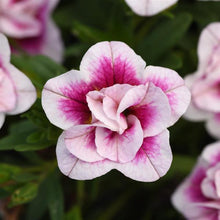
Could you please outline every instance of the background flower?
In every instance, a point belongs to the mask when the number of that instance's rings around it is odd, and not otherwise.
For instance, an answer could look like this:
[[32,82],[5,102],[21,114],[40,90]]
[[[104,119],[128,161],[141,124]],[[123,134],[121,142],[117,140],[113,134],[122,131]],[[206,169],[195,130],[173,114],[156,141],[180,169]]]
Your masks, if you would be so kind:
[[125,0],[126,2],[133,11],[139,15],[144,16],[151,16],[156,14],[164,10],[177,2],[179,0],[165,0],[167,1],[161,0]]
[[216,142],[216,143],[208,145],[204,150],[195,167],[189,177],[187,177],[184,181],[178,188],[174,194],[172,198],[172,202],[175,207],[184,215],[186,219],[218,219],[220,207],[219,205],[220,191],[220,155],[220,142]]
[[[179,1],[177,0],[165,0],[167,1],[161,0],[125,0],[125,1],[132,10],[137,14],[141,16],[152,16],[157,14],[173,5]],[[220,1],[218,0],[198,0],[201,1]]]
[[0,34],[0,100],[1,98],[0,105],[0,127],[2,127],[5,118],[5,114],[9,114],[11,115],[18,114],[25,111],[30,108],[31,105],[35,102],[36,98],[36,91],[30,80],[21,72],[16,68],[10,64],[10,50],[8,42],[4,35]]
[[0,1],[0,6],[1,10],[0,17],[0,31],[9,37],[13,39],[13,50],[17,52],[19,51],[19,48],[25,51],[30,54],[42,54],[46,55],[50,57],[56,61],[61,62],[63,55],[63,43],[61,39],[60,32],[51,19],[51,13],[59,0],[23,0],[19,1],[13,0],[7,0],[5,1]]
[[220,36],[220,23],[212,23],[205,28],[202,33],[200,37],[198,48],[199,63],[197,71],[193,74],[186,77],[186,83],[189,87],[192,93],[192,101],[190,106],[185,115],[186,118],[192,120],[197,121],[204,120],[207,122],[206,125],[207,130],[216,138],[220,138],[220,107],[219,103],[220,87],[220,74],[219,76],[220,68],[220,46],[219,42]]
[[42,93],[42,105],[50,121],[55,125],[65,130],[58,140],[57,149],[57,157],[60,170],[66,175],[74,179],[90,179],[104,174],[112,169],[117,169],[129,177],[141,181],[154,181],[165,174],[169,168],[172,160],[172,156],[169,144],[169,133],[166,128],[174,124],[185,111],[190,101],[190,94],[183,81],[176,72],[166,68],[149,66],[145,68],[145,63],[140,56],[137,56],[132,49],[122,42],[101,42],[91,47],[84,56],[80,65],[80,71],[74,70],[52,79],[47,82]]

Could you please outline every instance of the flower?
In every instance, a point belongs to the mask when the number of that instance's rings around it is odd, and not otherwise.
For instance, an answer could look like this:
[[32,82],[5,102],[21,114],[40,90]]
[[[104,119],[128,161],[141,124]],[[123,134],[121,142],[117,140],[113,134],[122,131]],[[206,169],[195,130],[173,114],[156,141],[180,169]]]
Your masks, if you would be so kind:
[[190,176],[186,178],[182,184],[178,187],[176,191],[172,197],[172,202],[176,209],[184,215],[188,219],[199,219],[204,220],[219,219],[219,215],[220,207],[219,203],[220,195],[220,142],[216,142],[207,146],[204,150]]
[[10,50],[8,42],[4,35],[0,34],[0,100],[1,98],[0,105],[0,127],[2,127],[5,119],[5,115],[7,114],[11,115],[18,114],[25,111],[29,109],[31,105],[35,102],[36,98],[36,91],[30,80],[21,72],[16,68],[10,64]]
[[25,51],[30,54],[43,54],[48,56],[58,62],[61,62],[63,54],[63,46],[59,31],[49,16],[57,3],[57,0],[6,0],[4,1],[0,1],[0,32],[1,32],[14,40],[15,46],[14,51],[18,52],[16,47],[21,48]]
[[46,84],[42,92],[42,106],[50,122],[64,130],[58,141],[56,151],[59,169],[66,175],[74,179],[91,179],[100,176],[113,169],[117,169],[130,178],[141,181],[154,181],[165,174],[169,168],[172,160],[172,155],[169,144],[169,133],[166,128],[174,124],[185,111],[190,101],[190,94],[188,90],[185,86],[183,80],[175,71],[160,67],[149,66],[145,68],[145,62],[128,46],[121,42],[100,42],[91,47],[84,56],[80,65],[80,71],[74,70],[49,80]]
[[[132,10],[137,14],[141,16],[152,16],[157,14],[173,5],[179,1],[177,0],[125,0],[125,1]],[[220,1],[218,0],[198,0],[201,1]]]
[[189,75],[185,78],[186,84],[190,89],[192,94],[192,98],[191,103],[185,115],[185,118],[195,121],[199,121],[206,120],[206,127],[209,133],[215,137],[220,138],[220,88],[220,42],[219,44],[220,36],[220,23],[216,22],[209,25],[202,31],[199,41],[198,47],[198,51],[199,63],[197,71],[193,74]]
[[168,8],[177,2],[179,0],[125,0],[129,7],[137,14],[141,16],[152,16],[159,13],[160,12]]

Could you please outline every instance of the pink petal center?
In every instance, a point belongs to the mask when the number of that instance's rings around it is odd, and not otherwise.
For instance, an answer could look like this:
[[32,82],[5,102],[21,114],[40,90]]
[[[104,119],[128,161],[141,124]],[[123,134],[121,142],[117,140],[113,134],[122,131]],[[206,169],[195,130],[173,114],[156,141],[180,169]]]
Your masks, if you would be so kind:
[[125,84],[116,84],[116,85],[103,89],[99,91],[92,91],[87,94],[87,102],[90,110],[97,120],[103,124],[103,126],[113,131],[115,131],[121,134],[128,128],[127,120],[127,116],[131,114],[132,110],[130,109],[137,105],[142,101],[146,94],[148,87],[143,85],[137,86],[133,86]]

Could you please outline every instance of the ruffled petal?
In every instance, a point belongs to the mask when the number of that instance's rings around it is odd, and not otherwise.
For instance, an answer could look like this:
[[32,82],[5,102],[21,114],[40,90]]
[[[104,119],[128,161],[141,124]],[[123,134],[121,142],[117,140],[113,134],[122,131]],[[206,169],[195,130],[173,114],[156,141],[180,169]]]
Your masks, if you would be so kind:
[[94,126],[86,125],[79,125],[71,128],[71,129],[66,130],[64,136],[66,148],[70,151],[69,152],[81,160],[88,162],[94,162],[99,161],[104,159],[98,154],[96,150],[95,139],[95,128]]
[[57,27],[52,20],[49,20],[46,25],[45,35],[42,40],[41,50],[40,52],[45,55],[48,56],[57,62],[61,63],[63,59],[64,47],[63,42],[61,38],[61,34],[59,29]]
[[204,160],[200,160],[199,162],[194,169],[191,175],[179,186],[175,192],[172,197],[172,202],[176,209],[180,212],[188,219],[206,219],[205,217],[209,216],[210,212],[213,213],[213,211],[206,207],[205,207],[200,203],[204,203],[209,200],[203,194],[200,187],[202,181],[205,177],[207,164]]
[[184,81],[175,71],[165,68],[161,67],[149,66],[145,69],[145,74],[144,78],[146,82],[150,82],[154,83],[154,85],[161,88],[166,94],[168,98],[171,109],[172,116],[172,120],[170,121],[170,125],[173,125],[183,114],[186,110],[190,102],[191,96],[189,90],[185,85]]
[[14,83],[16,91],[17,97],[16,104],[15,108],[11,111],[7,112],[7,114],[12,114],[10,115],[18,114],[27,110],[31,107],[36,100],[37,97],[36,90],[29,78],[12,65],[9,64],[7,68]]
[[136,1],[132,0],[125,0],[126,2],[133,11],[137,14],[141,16],[151,16],[156,14],[160,12],[174,4],[179,0],[165,0],[167,1],[161,0],[140,0]]
[[220,138],[220,115],[219,113],[217,114],[213,114],[211,118],[210,116],[209,119],[206,124],[207,125],[205,125],[208,132],[214,137],[218,139]]
[[130,162],[122,164],[117,164],[116,168],[126,176],[138,181],[149,182],[155,181],[167,173],[172,161],[172,155],[169,143],[169,133],[167,129],[165,131],[154,137],[145,138],[143,143],[135,158]]
[[22,14],[20,13],[19,15],[10,13],[6,16],[0,16],[0,30],[7,35],[14,38],[20,38],[31,37],[39,35],[41,33],[42,29],[40,22],[36,19],[32,17],[27,14]]
[[201,185],[202,186],[200,186],[204,196],[207,196],[205,197],[209,198],[216,200],[219,199],[216,193],[216,189],[213,183],[213,180],[206,178],[202,181]]
[[2,69],[0,69],[0,112],[7,112],[13,110],[16,104],[17,99],[17,95],[15,89],[15,85],[11,78],[9,74]]
[[128,121],[128,129],[123,132],[125,133],[121,134],[121,135],[108,129],[99,127],[96,128],[96,135],[95,142],[97,147],[97,151],[100,155],[113,161],[115,161],[121,163],[125,163],[132,160],[135,156],[143,142],[143,133],[140,122],[139,121],[135,116],[131,115],[129,115],[127,119]]
[[104,111],[103,106],[103,102],[104,94],[100,93],[101,92],[94,90],[96,91],[92,91],[87,94],[86,97],[88,105],[88,106],[90,110],[98,121],[104,124],[105,126],[113,131],[118,131],[118,126],[117,122],[109,117],[108,116]]
[[0,129],[3,125],[5,120],[5,114],[4,113],[0,113]]
[[9,44],[7,39],[4,35],[0,33],[0,66],[2,66],[2,63],[8,63],[10,60],[10,52],[11,54]]
[[215,112],[220,112],[220,105],[219,101],[220,95],[219,83],[211,80],[204,80],[200,79],[202,80],[197,80],[195,84],[192,89],[192,91],[193,101],[197,107],[206,111]]
[[[149,85],[145,88],[144,93],[140,96],[142,100],[136,100],[139,96],[135,93],[135,89],[139,88],[138,87],[130,90],[129,91],[123,99],[121,103],[121,104],[128,102],[129,104],[130,100],[135,100],[137,104],[135,107],[135,105],[131,107],[130,113],[135,115],[139,120],[141,124],[142,128],[144,132],[144,137],[154,136],[160,133],[170,125],[170,121],[172,120],[171,115],[171,111],[170,106],[168,100],[166,96],[160,88],[156,87],[153,83],[149,83]],[[136,97],[135,99],[133,98]]]
[[199,68],[200,75],[205,73],[206,75],[206,68],[208,64],[210,61],[210,59],[215,50],[218,49],[219,42],[220,38],[220,26],[219,22],[216,22],[209,24],[202,32],[200,36],[198,47],[199,64]]
[[95,87],[98,89],[111,86],[115,84],[127,84],[136,85],[140,84],[140,79],[144,70],[146,64],[140,56],[136,55],[134,51],[128,46],[124,42],[119,42],[113,41],[115,42],[101,42],[96,44],[89,49],[84,56],[81,62],[80,71],[86,73],[89,79],[93,81]]
[[86,101],[86,95],[92,88],[88,84],[84,82],[83,74],[78,71],[73,70],[64,74],[49,80],[44,87],[42,94],[42,105],[45,112],[47,116],[51,123],[65,130],[75,125],[88,123],[91,119],[91,114]]
[[214,165],[220,161],[220,142],[216,142],[212,144],[211,144],[206,147],[202,153],[202,158],[209,163],[209,164]]
[[59,0],[49,0],[49,10],[52,11],[53,11],[58,4],[59,2]]
[[103,175],[108,172],[113,168],[113,164],[109,161],[108,160],[104,160],[97,162],[91,163],[85,162],[77,158],[70,153],[67,149],[65,145],[64,137],[64,133],[59,137],[58,141],[56,151],[58,163],[59,168],[63,174],[73,179],[83,180],[92,179],[97,177]]
[[[200,121],[205,120],[211,117],[211,113],[208,112],[199,108],[195,104],[193,100],[195,99],[192,97],[189,107],[188,107],[186,112],[184,114],[184,118],[188,119],[189,120],[196,121]],[[197,73],[189,75],[184,79],[185,81],[185,83],[188,88],[191,89],[193,85],[196,81],[198,78]]]

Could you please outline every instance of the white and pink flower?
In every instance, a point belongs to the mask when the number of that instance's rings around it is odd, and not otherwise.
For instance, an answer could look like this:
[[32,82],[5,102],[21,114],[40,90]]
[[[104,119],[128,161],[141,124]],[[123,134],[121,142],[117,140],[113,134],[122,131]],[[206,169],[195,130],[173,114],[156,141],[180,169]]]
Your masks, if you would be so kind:
[[176,209],[184,215],[186,219],[191,220],[197,219],[202,220],[218,220],[220,217],[220,203],[219,205],[220,197],[220,142],[216,142],[216,143],[208,145],[204,150],[195,167],[190,176],[186,178],[182,184],[178,187],[172,198],[172,202]]
[[193,74],[186,77],[186,84],[190,89],[192,94],[192,98],[190,106],[185,115],[187,119],[195,121],[206,121],[206,127],[209,133],[215,137],[220,139],[220,74],[220,23],[216,22],[209,25],[204,29],[200,37],[198,47],[198,51],[199,63],[197,71]]
[[[30,54],[42,54],[46,55],[59,62],[62,60],[63,54],[63,44],[60,36],[60,32],[53,22],[50,17],[52,11],[59,0],[0,0],[0,32],[13,39],[14,41],[15,47],[19,47],[25,51]],[[13,49],[18,52],[14,47]]]
[[[152,16],[157,14],[170,7],[178,2],[178,0],[125,0],[125,1],[130,8],[137,14],[141,16]],[[198,0],[201,1],[220,1],[218,0]]]
[[155,181],[166,173],[170,166],[172,159],[172,155],[169,143],[169,134],[167,127],[173,125],[185,111],[190,101],[190,95],[189,90],[185,87],[183,79],[174,71],[166,68],[150,66],[146,67],[146,63],[132,49],[122,42],[100,42],[91,47],[84,56],[81,62],[80,71],[74,70],[49,80],[44,87],[42,94],[42,105],[50,122],[64,130],[58,141],[56,150],[59,168],[66,175],[74,179],[91,179],[100,176],[113,169],[117,169],[130,178],[141,181]]
[[178,0],[125,0],[125,1],[132,10],[137,14],[141,16],[152,16],[159,13],[160,12],[166,9],[175,4]]
[[10,64],[10,50],[8,42],[4,35],[0,34],[0,101],[0,128],[3,124],[5,119],[5,114],[11,115],[18,114],[25,111],[29,109],[36,99],[36,91],[30,80],[21,72],[16,68]]

